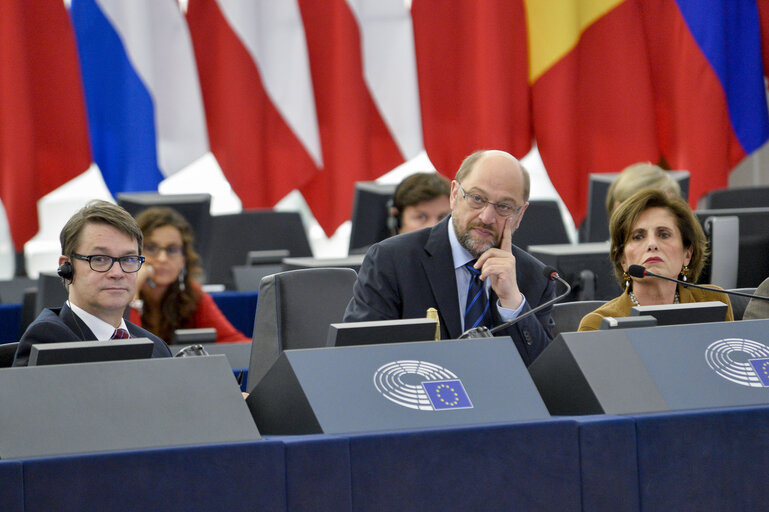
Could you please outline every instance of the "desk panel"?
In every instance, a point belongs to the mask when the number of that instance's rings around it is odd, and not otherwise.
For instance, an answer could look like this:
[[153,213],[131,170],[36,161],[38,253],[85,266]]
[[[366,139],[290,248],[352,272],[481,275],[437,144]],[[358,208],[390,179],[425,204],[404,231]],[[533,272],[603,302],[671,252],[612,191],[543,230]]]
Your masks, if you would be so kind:
[[24,496],[27,512],[57,511],[61,512],[108,511],[113,512],[147,510],[178,511],[201,510],[241,511],[245,510],[278,511],[286,510],[285,491],[285,463],[283,445],[278,442],[261,441],[226,445],[216,445],[29,460],[24,465]]
[[24,512],[24,506],[23,464],[19,461],[0,461],[0,510],[4,512]]
[[631,418],[599,415],[600,416],[575,417],[579,424],[580,462],[582,486],[582,504],[583,510],[594,512],[637,512],[641,510],[638,482],[635,421]]
[[430,430],[350,437],[350,450],[353,510],[357,511],[408,510],[462,511],[479,510],[496,510],[576,512],[580,510],[580,473],[576,422],[568,419],[543,422],[437,430]]
[[642,511],[674,510],[679,512],[711,510],[716,511],[767,510],[767,461],[769,457],[769,407],[713,410],[642,416],[636,416],[639,482]]
[[349,441],[347,437],[336,437],[324,435],[315,436],[299,436],[281,438],[285,442],[286,464],[286,488],[288,509],[292,512],[352,512]]

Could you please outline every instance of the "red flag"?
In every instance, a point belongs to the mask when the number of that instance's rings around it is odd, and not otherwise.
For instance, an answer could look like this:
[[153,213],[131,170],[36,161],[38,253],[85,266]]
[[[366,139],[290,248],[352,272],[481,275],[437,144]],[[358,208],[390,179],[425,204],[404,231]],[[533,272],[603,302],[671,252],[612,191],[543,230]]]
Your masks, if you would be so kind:
[[38,228],[36,203],[40,198],[86,170],[91,162],[83,92],[73,30],[66,8],[61,0],[3,0],[0,4],[0,196],[3,200],[16,250],[21,250],[24,243],[37,233]]
[[359,28],[345,0],[330,0],[322,3],[312,0],[299,0],[307,38],[323,153],[323,169],[312,181],[300,189],[321,226],[329,235],[350,216],[355,182],[375,179],[405,161],[375,105],[364,79]]
[[525,12],[521,1],[478,2],[474,0],[444,2],[413,0],[412,13],[419,80],[425,147],[430,160],[442,174],[452,178],[464,157],[478,149],[503,149],[520,158],[528,152],[531,146],[530,98],[527,71],[528,67]]
[[[215,0],[190,0],[187,15],[199,73],[211,149],[232,187],[246,208],[271,207],[291,191],[307,182],[318,170],[313,158],[271,99],[265,86],[264,70],[258,68],[259,64],[230,24]],[[259,19],[251,19],[254,23],[245,28],[248,33],[240,33],[245,38],[266,38],[265,46],[278,45],[277,41],[269,41],[269,36],[259,33]],[[286,75],[278,79],[297,81],[294,77]],[[233,12],[236,18],[244,14]],[[246,6],[246,10],[259,7]],[[306,121],[315,123],[315,118]]]

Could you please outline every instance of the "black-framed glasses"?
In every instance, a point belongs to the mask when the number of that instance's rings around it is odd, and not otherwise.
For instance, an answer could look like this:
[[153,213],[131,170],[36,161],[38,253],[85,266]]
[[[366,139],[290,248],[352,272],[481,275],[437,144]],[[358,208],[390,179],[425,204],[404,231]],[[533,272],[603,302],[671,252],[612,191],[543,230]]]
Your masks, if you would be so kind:
[[161,252],[165,252],[168,258],[173,258],[182,256],[184,250],[183,246],[177,245],[171,245],[164,247],[158,245],[152,244],[145,244],[144,248],[144,252],[149,256],[154,257],[158,257]]
[[494,208],[496,213],[501,217],[508,217],[520,213],[524,206],[524,205],[517,207],[513,205],[505,203],[496,203],[489,201],[485,198],[477,194],[465,192],[460,182],[458,183],[459,189],[462,194],[463,198],[467,201],[471,208],[480,210],[491,204]]
[[106,272],[111,269],[115,262],[118,262],[122,271],[126,273],[135,273],[140,269],[145,260],[144,256],[133,255],[118,257],[113,257],[106,255],[85,255],[73,253],[72,258],[81,260],[88,261],[91,269],[97,272]]

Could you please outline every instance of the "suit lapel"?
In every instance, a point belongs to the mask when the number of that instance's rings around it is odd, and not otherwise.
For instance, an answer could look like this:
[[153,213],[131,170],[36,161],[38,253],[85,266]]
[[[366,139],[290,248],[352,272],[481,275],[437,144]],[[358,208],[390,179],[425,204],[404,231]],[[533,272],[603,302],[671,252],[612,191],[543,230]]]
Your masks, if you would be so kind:
[[425,257],[421,261],[434,298],[437,305],[440,318],[450,338],[457,338],[461,333],[461,321],[459,315],[459,306],[453,260],[446,225],[450,220],[449,216],[443,221],[439,223],[431,229],[430,235],[425,246]]
[[59,315],[62,320],[74,333],[82,338],[82,341],[95,341],[96,337],[84,322],[71,310],[66,303],[61,309]]

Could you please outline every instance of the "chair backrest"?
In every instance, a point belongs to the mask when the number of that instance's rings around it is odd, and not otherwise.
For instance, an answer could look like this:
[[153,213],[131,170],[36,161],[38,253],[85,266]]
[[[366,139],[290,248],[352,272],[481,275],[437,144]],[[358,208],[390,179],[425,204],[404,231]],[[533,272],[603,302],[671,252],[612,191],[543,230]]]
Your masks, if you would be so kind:
[[554,339],[559,334],[563,332],[572,332],[577,331],[581,319],[587,314],[593,311],[605,303],[603,300],[590,300],[586,301],[577,301],[554,304],[551,316],[554,322],[553,335]]
[[[736,295],[727,295],[731,303],[733,312],[734,320],[742,320],[746,308],[751,299],[750,298]],[[736,291],[753,295],[756,291],[756,288],[735,288],[728,291]]]
[[[588,203],[586,216],[579,228],[579,242],[601,242],[609,239],[608,224],[608,215],[605,205],[608,190],[612,183],[619,173],[590,173],[588,187]],[[688,199],[690,175],[689,171],[678,170],[670,171],[671,177],[677,181],[681,189],[681,194],[684,199]]]
[[252,348],[247,387],[250,392],[267,372],[283,350],[325,347],[330,323],[341,323],[347,305],[352,297],[354,284],[357,275],[354,270],[347,268],[315,268],[287,271],[264,277],[260,285],[254,327]]
[[0,368],[4,368],[9,367],[12,365],[14,359],[18,344],[18,342],[12,342],[0,344]]
[[564,244],[570,243],[566,225],[557,201],[550,199],[546,200],[531,200],[519,228],[514,232],[512,240],[514,244],[525,250],[531,245]]
[[721,209],[740,208],[763,207],[769,207],[769,186],[752,186],[748,187],[742,187],[726,188],[710,191],[699,199],[697,206],[698,209]]
[[228,289],[235,289],[231,270],[234,266],[247,264],[249,251],[287,249],[292,257],[304,257],[313,255],[299,212],[285,212],[269,210],[245,210],[237,214],[217,215],[211,217],[211,226],[208,254],[202,254],[207,283],[225,284]]

